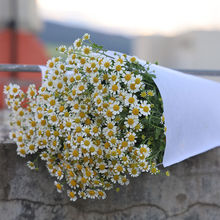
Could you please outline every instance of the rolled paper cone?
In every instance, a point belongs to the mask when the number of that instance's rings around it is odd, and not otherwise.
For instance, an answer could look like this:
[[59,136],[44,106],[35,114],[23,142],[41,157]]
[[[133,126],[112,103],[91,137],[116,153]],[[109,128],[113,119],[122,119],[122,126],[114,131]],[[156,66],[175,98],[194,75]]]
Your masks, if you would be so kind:
[[163,161],[164,168],[184,160],[191,157],[207,151],[220,145],[220,83],[186,74],[170,69],[155,65],[152,65],[150,69],[155,71],[156,78],[154,80],[161,94],[163,101],[165,121],[165,124],[167,128],[166,137],[166,146]]

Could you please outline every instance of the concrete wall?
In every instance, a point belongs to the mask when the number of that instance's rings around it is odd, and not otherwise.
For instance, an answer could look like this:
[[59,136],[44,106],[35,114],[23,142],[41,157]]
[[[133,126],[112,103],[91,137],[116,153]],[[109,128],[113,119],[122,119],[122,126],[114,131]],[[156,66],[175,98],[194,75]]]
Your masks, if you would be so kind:
[[40,172],[32,171],[25,166],[26,160],[21,158],[16,155],[16,146],[13,144],[8,144],[0,143],[0,220],[70,220],[74,219],[81,220],[85,219],[102,220],[120,219],[151,220],[162,220],[167,219],[172,220],[176,219],[195,220],[220,220],[220,147],[170,167],[171,177],[161,176],[153,176],[145,174],[137,178],[132,178],[130,185],[121,188],[120,192],[113,190],[109,192],[106,200],[79,200],[74,203],[70,202],[64,195],[56,192],[52,179],[48,174],[42,162],[40,166]]

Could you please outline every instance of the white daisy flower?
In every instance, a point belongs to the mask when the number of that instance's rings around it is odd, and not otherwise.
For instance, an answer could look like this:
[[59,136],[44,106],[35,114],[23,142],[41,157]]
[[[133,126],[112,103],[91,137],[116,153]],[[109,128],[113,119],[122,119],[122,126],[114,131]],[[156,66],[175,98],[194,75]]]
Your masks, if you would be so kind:
[[109,107],[109,109],[111,109],[114,115],[119,114],[121,111],[122,113],[123,108],[122,110],[122,105],[117,101],[115,102],[113,102]]
[[151,109],[150,104],[147,103],[147,101],[142,101],[140,105],[140,113],[141,111],[142,115],[147,116],[150,114]]
[[100,84],[100,82],[98,74],[92,74],[90,80],[90,82],[91,84],[96,86],[96,85]]
[[138,117],[133,115],[128,115],[125,119],[125,126],[128,128],[135,128],[135,127],[139,122]]
[[120,176],[120,178],[118,182],[120,185],[128,185],[130,181],[129,180],[126,176]]
[[89,55],[91,53],[92,49],[91,47],[87,46],[83,46],[82,50],[85,55]]
[[63,189],[63,187],[59,182],[55,181],[54,180],[54,184],[56,187],[58,192],[61,193]]
[[131,72],[127,71],[125,71],[122,75],[123,79],[122,77],[122,80],[126,85],[133,79],[133,74]]
[[126,136],[126,140],[127,140],[129,144],[132,144],[136,142],[136,133],[132,132],[128,132]]
[[98,194],[98,198],[105,199],[106,197],[106,193],[104,191],[100,190],[97,191]]
[[86,33],[83,35],[83,40],[89,40],[90,38],[90,34]]
[[58,47],[58,51],[63,54],[67,51],[67,47],[64,45],[62,45]]
[[87,194],[83,191],[79,191],[78,194],[80,198],[86,199],[87,198]]
[[87,189],[86,191],[87,197],[91,199],[95,199],[98,195],[97,191],[92,189]]
[[55,63],[54,59],[50,59],[49,61],[48,59],[46,66],[50,69],[56,68],[55,67]]
[[129,174],[133,177],[138,177],[140,174],[141,173],[139,169],[135,168],[129,168],[128,170]]
[[138,102],[137,100],[137,96],[136,95],[128,94],[127,95],[125,98],[125,105],[128,105],[126,106],[131,105],[133,107],[137,106]]
[[129,92],[134,93],[138,92],[140,90],[140,86],[136,84],[135,84],[134,80],[132,80],[127,84],[127,88]]
[[27,148],[27,152],[31,154],[36,153],[38,149],[38,147],[33,143],[32,143],[28,145]]
[[31,170],[35,170],[36,168],[34,163],[30,161],[29,162],[28,160],[27,165]]
[[80,48],[82,45],[82,40],[79,38],[75,40],[74,43],[74,47],[76,48]]
[[57,170],[55,175],[58,180],[62,180],[64,176],[64,174],[61,169],[59,169]]
[[107,70],[112,67],[111,66],[112,61],[108,58],[104,58],[102,62],[102,63],[101,67],[105,70]]
[[76,192],[68,190],[67,189],[67,194],[71,201],[76,201],[77,199]]

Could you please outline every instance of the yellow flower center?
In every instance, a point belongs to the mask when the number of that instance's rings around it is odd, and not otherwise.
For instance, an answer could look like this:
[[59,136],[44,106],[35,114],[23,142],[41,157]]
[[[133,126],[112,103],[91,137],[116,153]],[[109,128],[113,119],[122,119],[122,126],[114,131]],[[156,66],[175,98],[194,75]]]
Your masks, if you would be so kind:
[[131,118],[130,117],[127,121],[129,125],[130,125],[134,124],[134,120]]
[[53,122],[57,121],[57,118],[54,114],[52,117],[51,115],[51,119]]
[[129,81],[131,78],[131,74],[126,74],[124,78],[125,78],[126,81]]
[[107,110],[106,114],[108,117],[112,117],[113,115],[113,113],[109,110]]
[[135,81],[136,84],[140,84],[141,80],[140,78],[136,78]]
[[139,109],[135,108],[132,110],[132,114],[134,115],[138,115],[139,113]]
[[129,97],[128,101],[131,105],[132,104],[135,102],[135,99],[132,97]]
[[70,193],[69,191],[69,196],[72,198],[76,197],[75,196],[75,194],[71,191]]
[[149,107],[148,106],[144,106],[143,109],[144,112],[149,112]]
[[133,90],[135,90],[136,89],[135,84],[131,83],[130,85],[130,89]]
[[74,149],[76,150],[73,150],[72,154],[74,157],[78,157],[79,155],[79,154],[78,150]]
[[94,127],[93,130],[94,133],[98,133],[99,130],[98,127]]
[[46,136],[49,137],[50,137],[51,133],[50,134],[50,130],[47,130],[46,132]]
[[[74,187],[75,185],[76,187],[77,183],[75,180],[71,180],[70,184]],[[74,174],[72,172],[72,170],[70,175],[73,176],[71,174]]]
[[137,61],[136,60],[136,58],[135,57],[131,57],[130,61],[133,62]]
[[78,133],[82,131],[82,128],[78,126],[77,128],[76,126],[76,133]]
[[77,74],[76,79],[78,82],[81,78],[81,76],[79,75],[78,76]]
[[62,188],[62,186],[58,183],[57,182],[56,186],[58,190],[61,190]]
[[99,81],[98,77],[93,77],[93,82],[96,83]]
[[122,69],[121,65],[118,65],[115,67],[116,71],[120,71]]
[[118,166],[117,169],[118,172],[122,172],[123,171],[123,167],[122,166]]
[[117,91],[118,89],[118,87],[115,83],[113,86],[112,84],[112,89],[113,91]]
[[63,86],[63,85],[61,82],[57,84],[57,86],[60,90]]
[[104,170],[105,169],[105,165],[104,164],[100,164],[99,167],[100,170]]
[[50,103],[51,106],[54,106],[56,102],[54,101],[56,100],[51,100]]
[[29,150],[33,151],[35,148],[35,147],[32,143],[29,147]]
[[85,54],[89,54],[90,52],[90,48],[86,48],[88,47],[84,48],[84,52]]
[[109,68],[110,64],[110,61],[109,63],[108,61],[104,63],[104,67],[107,68]]
[[66,125],[67,127],[71,127],[72,123],[68,121],[67,120]]
[[86,59],[85,58],[81,58],[80,61],[80,62],[82,65],[86,63]]
[[79,85],[79,90],[82,91],[86,88],[84,87],[86,86],[82,85],[80,87]]
[[129,141],[134,141],[135,140],[135,136],[132,134],[128,136]]

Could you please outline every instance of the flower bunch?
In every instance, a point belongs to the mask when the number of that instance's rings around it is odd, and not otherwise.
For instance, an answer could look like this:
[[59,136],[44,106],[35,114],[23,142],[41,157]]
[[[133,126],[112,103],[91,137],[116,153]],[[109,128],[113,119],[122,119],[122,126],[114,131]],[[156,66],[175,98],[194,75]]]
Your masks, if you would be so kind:
[[82,38],[75,40],[72,47],[60,46],[58,49],[62,56],[50,59],[47,63],[47,70],[40,88],[36,89],[34,85],[30,85],[26,93],[21,90],[19,86],[10,84],[4,88],[8,107],[12,110],[10,123],[13,129],[9,136],[17,143],[17,154],[23,157],[30,154],[36,158],[26,164],[32,169],[37,169],[38,159],[46,161],[46,166],[51,176],[56,177],[55,185],[59,193],[66,189],[70,200],[74,201],[78,198],[106,198],[105,191],[111,189],[114,184],[126,185],[130,182],[128,176],[137,177],[143,172],[154,174],[159,173],[157,165],[162,160],[165,144],[165,132],[162,102],[159,92],[153,80],[154,75],[150,71],[150,64],[142,65],[134,57],[118,54],[111,56],[99,46],[92,42],[89,35],[85,34]]

